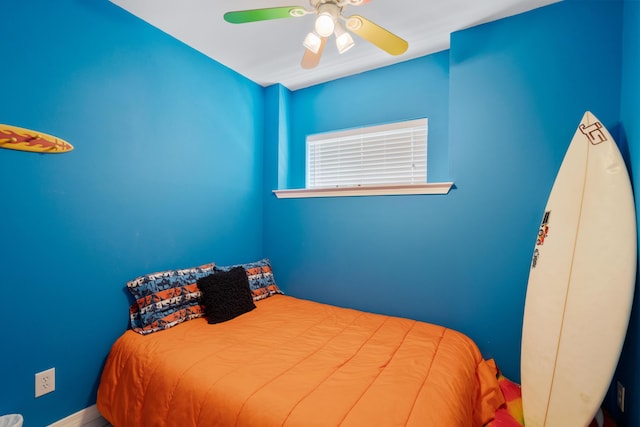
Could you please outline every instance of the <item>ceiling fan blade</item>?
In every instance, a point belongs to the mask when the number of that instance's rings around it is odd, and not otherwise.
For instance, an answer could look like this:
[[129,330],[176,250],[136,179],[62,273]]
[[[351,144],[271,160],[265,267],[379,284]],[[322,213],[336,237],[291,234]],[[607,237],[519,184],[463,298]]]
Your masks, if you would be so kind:
[[224,16],[225,21],[236,24],[284,18],[297,17],[302,16],[308,12],[303,8],[298,6],[286,6],[284,7],[278,7],[258,9],[238,11],[233,11],[225,13]]
[[408,42],[360,15],[354,15],[347,18],[346,27],[351,31],[375,45],[381,49],[392,55],[399,55],[405,52],[408,48]]
[[305,52],[301,64],[302,68],[307,69],[311,69],[317,66],[319,62],[325,46],[327,38],[322,36],[320,46],[317,53],[315,53],[309,49],[305,49]]

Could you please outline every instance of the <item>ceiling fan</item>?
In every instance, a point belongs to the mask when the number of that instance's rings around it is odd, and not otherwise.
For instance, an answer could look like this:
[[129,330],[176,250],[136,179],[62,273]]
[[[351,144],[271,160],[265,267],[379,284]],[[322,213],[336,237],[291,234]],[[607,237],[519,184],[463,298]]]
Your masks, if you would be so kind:
[[[342,54],[355,45],[353,39],[347,30],[352,32],[392,55],[400,55],[408,49],[408,42],[371,21],[359,15],[345,17],[342,13],[348,5],[359,6],[371,0],[309,0],[311,9],[309,10],[299,6],[287,6],[226,12],[224,18],[227,22],[236,24],[284,18],[300,17],[311,14],[317,14],[312,31],[308,33],[302,44],[306,48],[301,64],[304,69],[311,69],[318,65],[328,37],[335,35],[338,52]],[[339,21],[344,21],[344,26]]]

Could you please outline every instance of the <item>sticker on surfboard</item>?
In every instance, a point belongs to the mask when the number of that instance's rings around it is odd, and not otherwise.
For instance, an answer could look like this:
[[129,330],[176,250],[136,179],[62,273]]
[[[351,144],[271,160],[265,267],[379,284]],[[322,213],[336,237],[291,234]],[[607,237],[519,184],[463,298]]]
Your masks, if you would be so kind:
[[549,219],[551,211],[546,211],[540,226],[536,243],[537,246],[543,245],[545,240],[548,235],[549,229]]
[[0,148],[41,153],[64,153],[73,150],[74,147],[66,141],[60,138],[40,132],[28,129],[8,125],[0,124]]
[[539,228],[538,235],[536,241],[536,247],[534,251],[533,257],[532,259],[531,268],[536,268],[537,264],[540,253],[538,246],[544,245],[545,240],[548,236],[549,230],[549,220],[551,211],[546,211],[544,215]]

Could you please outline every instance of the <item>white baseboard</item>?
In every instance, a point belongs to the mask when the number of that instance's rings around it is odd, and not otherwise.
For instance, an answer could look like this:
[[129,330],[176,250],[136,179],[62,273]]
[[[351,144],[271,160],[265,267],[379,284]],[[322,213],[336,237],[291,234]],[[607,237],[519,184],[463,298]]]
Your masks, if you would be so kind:
[[54,423],[49,425],[48,427],[80,427],[84,425],[88,424],[95,420],[101,419],[102,417],[98,410],[96,405],[92,405],[69,416]]

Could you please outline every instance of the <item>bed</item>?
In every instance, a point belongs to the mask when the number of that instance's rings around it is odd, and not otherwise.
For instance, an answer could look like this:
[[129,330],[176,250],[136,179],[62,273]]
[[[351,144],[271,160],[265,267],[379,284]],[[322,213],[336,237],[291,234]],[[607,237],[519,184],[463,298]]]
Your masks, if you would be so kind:
[[[504,399],[497,382],[495,365],[485,360],[472,340],[463,334],[438,325],[322,304],[282,294],[274,283],[262,284],[256,292],[251,268],[245,268],[254,307],[226,321],[210,324],[206,316],[188,310],[179,314],[184,319],[176,322],[175,310],[166,313],[167,303],[145,296],[142,306],[136,303],[131,310],[132,326],[115,342],[107,359],[99,385],[97,405],[102,415],[116,427],[157,426],[429,426],[482,426],[491,420]],[[146,305],[163,308],[169,327],[156,328],[161,322],[150,319],[156,330],[145,334],[137,320]],[[166,298],[194,308],[204,301],[193,296],[186,297],[194,288],[177,292],[191,277]],[[261,266],[260,281],[265,276]]]

